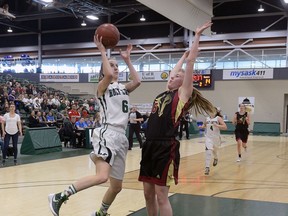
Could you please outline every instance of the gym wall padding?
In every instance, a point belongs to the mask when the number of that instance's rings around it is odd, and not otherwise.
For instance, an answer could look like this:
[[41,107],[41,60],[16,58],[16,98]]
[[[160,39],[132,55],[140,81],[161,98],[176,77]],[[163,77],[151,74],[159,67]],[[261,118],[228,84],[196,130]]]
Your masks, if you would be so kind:
[[190,122],[189,125],[189,134],[199,134],[199,130],[200,131],[198,126],[196,122]]
[[235,129],[235,125],[230,121],[226,121],[225,124],[226,122],[227,130],[221,130],[221,134],[234,134]]
[[279,136],[280,134],[280,123],[276,122],[254,122],[253,131],[253,135],[264,135],[275,136]]
[[62,146],[56,127],[42,127],[38,128],[28,128],[25,130],[25,134],[20,151],[21,154],[28,155],[32,155],[48,153],[62,151]]

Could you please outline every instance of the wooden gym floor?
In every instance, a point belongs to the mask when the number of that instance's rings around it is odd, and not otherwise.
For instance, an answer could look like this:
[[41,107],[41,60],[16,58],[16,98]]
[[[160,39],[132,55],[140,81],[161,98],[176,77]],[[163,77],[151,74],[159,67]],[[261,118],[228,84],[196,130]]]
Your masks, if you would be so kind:
[[[288,214],[288,138],[284,136],[277,137],[263,136],[249,136],[248,151],[243,153],[243,159],[240,163],[236,162],[237,157],[235,140],[233,135],[222,135],[222,146],[219,152],[219,164],[215,167],[211,167],[210,176],[204,176],[204,165],[205,159],[204,148],[205,137],[200,137],[181,141],[181,160],[178,185],[170,188],[171,193],[170,200],[173,206],[174,216],[204,216],[208,215],[219,216],[283,216]],[[49,193],[61,191],[78,179],[95,172],[94,164],[89,159],[88,155],[91,150],[83,149],[69,150],[61,152],[30,156],[19,155],[20,166],[12,166],[13,159],[9,159],[8,166],[0,169],[0,215],[15,216],[51,216],[47,199]],[[139,147],[135,146],[132,151],[128,152],[126,172],[122,190],[109,210],[110,216],[146,216],[142,185],[137,181],[139,169],[140,153]],[[69,201],[61,208],[60,216],[88,216],[100,206],[101,199],[107,189],[108,183],[85,190],[71,197]]]

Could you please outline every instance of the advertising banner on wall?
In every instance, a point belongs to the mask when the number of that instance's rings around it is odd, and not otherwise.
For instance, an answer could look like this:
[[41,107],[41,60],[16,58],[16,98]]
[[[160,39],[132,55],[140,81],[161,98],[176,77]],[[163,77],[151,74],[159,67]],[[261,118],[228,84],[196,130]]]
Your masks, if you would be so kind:
[[88,82],[91,82],[98,83],[99,79],[99,73],[91,73],[93,74],[89,74],[88,77]]
[[40,78],[39,77],[40,82],[79,82],[79,74],[39,74]]
[[145,71],[141,72],[141,77],[142,79],[140,80],[145,81],[163,81],[167,80],[169,75],[167,71]]
[[[88,82],[92,82],[97,83],[99,82],[99,73],[90,73],[88,76]],[[126,73],[122,72],[120,72],[118,77],[118,81],[121,82],[125,82],[126,80]]]
[[241,69],[237,69],[233,70],[223,70],[223,80],[230,80],[253,79],[273,79],[273,69]]
[[244,104],[247,112],[250,114],[254,114],[255,104],[255,97],[239,97],[238,100],[238,111],[240,111],[240,107],[239,109],[240,104]]

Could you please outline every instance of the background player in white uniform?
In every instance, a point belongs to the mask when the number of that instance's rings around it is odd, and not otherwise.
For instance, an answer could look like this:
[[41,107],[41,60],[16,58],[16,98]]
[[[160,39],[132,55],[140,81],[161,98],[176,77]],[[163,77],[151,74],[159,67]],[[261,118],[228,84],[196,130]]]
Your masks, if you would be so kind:
[[125,168],[125,161],[128,148],[128,141],[125,135],[125,131],[128,123],[129,103],[129,93],[136,89],[141,83],[140,78],[132,64],[130,59],[130,55],[132,48],[131,44],[128,45],[125,53],[120,50],[120,54],[130,70],[131,81],[125,85],[118,83],[118,77],[119,71],[117,61],[114,59],[108,59],[106,55],[106,50],[102,43],[102,39],[95,35],[94,41],[101,53],[102,59],[102,64],[99,81],[97,88],[97,96],[101,109],[101,116],[103,120],[103,123],[101,127],[95,129],[93,133],[93,144],[94,150],[90,155],[90,157],[96,166],[96,175],[84,177],[68,187],[64,192],[55,194],[50,194],[49,197],[50,208],[54,216],[58,216],[61,205],[72,195],[80,191],[96,185],[101,184],[110,180],[110,186],[103,198],[100,210],[92,214],[92,216],[102,216],[107,215],[107,211],[117,195],[121,191]]
[[222,116],[219,110],[217,108],[217,114],[213,117],[207,117],[205,122],[204,123],[200,128],[206,128],[205,133],[206,140],[205,143],[205,154],[206,158],[205,163],[205,175],[209,175],[210,170],[210,166],[212,158],[212,153],[214,158],[213,165],[215,167],[218,163],[218,148],[220,147],[221,143],[220,130],[226,130],[227,128],[226,124],[225,123],[222,118]]

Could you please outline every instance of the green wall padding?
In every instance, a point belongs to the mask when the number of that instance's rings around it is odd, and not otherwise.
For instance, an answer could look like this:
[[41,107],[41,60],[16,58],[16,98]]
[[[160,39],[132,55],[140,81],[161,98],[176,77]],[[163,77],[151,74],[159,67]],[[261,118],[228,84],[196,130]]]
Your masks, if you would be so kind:
[[62,145],[57,131],[55,127],[42,127],[40,128],[28,128],[25,130],[25,134],[20,151],[21,154],[31,155],[47,153],[54,152],[62,151]]
[[189,134],[198,134],[199,132],[200,131],[198,126],[196,122],[192,122],[192,124],[190,121],[189,126]]
[[280,123],[274,122],[254,122],[253,130],[253,134],[256,135],[264,135],[279,136],[280,134]]
[[230,121],[225,121],[225,122],[227,126],[227,130],[221,130],[221,134],[234,134],[235,129],[235,125]]

